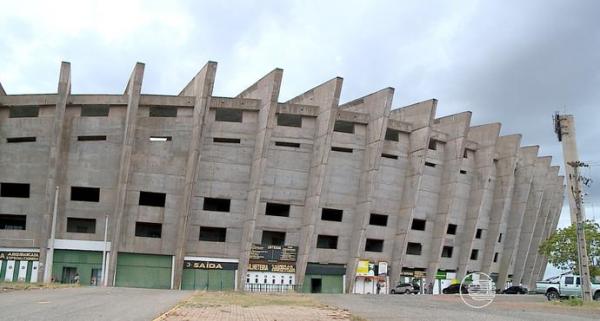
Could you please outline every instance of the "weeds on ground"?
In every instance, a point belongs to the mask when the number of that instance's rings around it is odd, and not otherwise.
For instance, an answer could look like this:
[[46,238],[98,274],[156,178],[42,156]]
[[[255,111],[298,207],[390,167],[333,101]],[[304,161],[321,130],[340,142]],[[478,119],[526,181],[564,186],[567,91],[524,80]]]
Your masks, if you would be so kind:
[[40,283],[36,283],[14,282],[0,282],[0,291],[11,291],[20,290],[43,289],[47,289],[76,287],[80,286],[77,284],[70,284],[52,283],[48,284]]
[[596,310],[600,310],[600,301],[585,302],[580,298],[574,297],[572,297],[567,299],[559,301],[553,301],[552,304],[554,305],[572,307],[576,307],[587,308]]

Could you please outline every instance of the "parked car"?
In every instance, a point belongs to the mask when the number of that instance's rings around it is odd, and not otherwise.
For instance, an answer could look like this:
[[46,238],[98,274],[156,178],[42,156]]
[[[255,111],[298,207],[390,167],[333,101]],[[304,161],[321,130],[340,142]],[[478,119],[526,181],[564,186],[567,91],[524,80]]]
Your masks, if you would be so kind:
[[421,291],[418,285],[414,285],[409,283],[401,283],[395,286],[395,288],[391,289],[391,294],[417,294]]
[[457,284],[452,284],[449,286],[443,289],[442,292],[444,294],[457,294],[459,293],[459,289],[462,294],[468,294],[468,290],[466,286],[466,285],[463,284],[462,288],[461,288],[459,283],[455,283]]
[[[536,293],[540,293],[545,294],[548,300],[558,300],[563,297],[571,297],[569,296],[581,297],[581,280],[579,276],[568,273],[570,274],[565,274],[542,281],[536,282]],[[593,300],[600,301],[600,284],[592,283],[591,289]]]
[[528,293],[528,289],[525,287],[518,285],[514,286],[511,286],[501,291],[502,294],[526,294]]

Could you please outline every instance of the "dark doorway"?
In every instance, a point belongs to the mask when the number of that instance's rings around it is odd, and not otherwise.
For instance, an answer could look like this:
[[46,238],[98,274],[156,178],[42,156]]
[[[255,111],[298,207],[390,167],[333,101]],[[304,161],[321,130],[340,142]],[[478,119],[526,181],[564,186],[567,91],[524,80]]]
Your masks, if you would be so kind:
[[62,283],[75,283],[75,276],[77,273],[77,268],[75,267],[63,267],[61,282]]
[[91,271],[90,285],[95,286],[99,285],[101,281],[101,274],[102,270],[97,268],[93,268]]
[[311,280],[311,293],[321,293],[322,289],[322,280],[320,279],[314,278],[312,279]]

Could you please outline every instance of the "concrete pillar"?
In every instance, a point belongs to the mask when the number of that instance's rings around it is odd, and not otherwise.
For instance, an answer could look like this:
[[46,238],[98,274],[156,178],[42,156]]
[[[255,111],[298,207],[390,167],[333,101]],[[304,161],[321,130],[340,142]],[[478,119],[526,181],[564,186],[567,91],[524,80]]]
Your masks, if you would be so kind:
[[538,157],[535,166],[535,170],[529,197],[519,236],[519,240],[516,257],[513,262],[513,283],[521,284],[523,280],[524,269],[535,228],[536,222],[539,216],[540,211],[542,207],[543,198],[547,184],[547,175],[550,168],[551,161],[551,157]]
[[366,232],[369,222],[372,204],[375,192],[375,184],[379,167],[392,101],[394,92],[394,88],[386,88],[370,95],[358,99],[343,105],[338,108],[356,112],[368,112],[369,118],[367,126],[367,135],[359,186],[354,212],[352,237],[350,247],[350,253],[346,269],[346,288],[349,293],[353,291],[355,279],[355,273],[359,260],[365,257],[364,249],[366,240]]
[[440,264],[442,248],[447,244],[446,234],[449,217],[461,210],[460,200],[457,193],[459,182],[459,172],[462,164],[465,145],[471,118],[471,111],[436,119],[433,126],[434,130],[447,134],[447,139],[443,151],[443,171],[441,179],[441,184],[434,224],[431,243],[431,249],[428,257],[427,278],[426,284],[433,283]]
[[[63,156],[62,152],[69,138],[65,136],[64,127],[64,122],[66,107],[71,91],[71,67],[69,62],[62,62],[61,66],[57,92],[56,105],[54,113],[53,126],[50,136],[49,144],[48,173],[46,181],[46,186],[45,197],[47,206],[39,227],[40,262],[44,264],[43,268],[38,269],[38,280],[42,280],[46,283],[50,282],[52,268],[53,252],[47,257],[48,240],[50,235],[54,205],[56,186],[62,184],[64,180],[64,174],[67,163]],[[48,277],[44,279],[45,270],[49,270],[46,274]],[[64,191],[59,192],[64,193]]]
[[499,256],[500,263],[497,283],[497,287],[503,288],[507,280],[511,263],[516,255],[522,223],[530,193],[534,172],[534,167],[537,157],[539,146],[528,146],[519,148],[519,154],[515,174],[515,186],[514,186],[509,215],[507,219],[506,231],[504,232],[502,251]]
[[531,289],[530,284],[533,277],[533,271],[538,252],[539,245],[541,241],[542,233],[545,227],[547,218],[551,209],[550,206],[552,205],[556,190],[557,185],[555,185],[558,176],[559,166],[551,166],[546,174],[545,185],[542,200],[539,212],[538,212],[531,239],[525,260],[521,283]]
[[488,274],[492,273],[491,268],[498,243],[497,241],[502,230],[502,226],[506,224],[511,208],[511,204],[515,182],[515,172],[517,161],[521,135],[516,135],[503,136],[499,137],[496,143],[495,152],[495,168],[496,175],[494,191],[492,198],[492,207],[489,219],[487,232],[484,236],[485,242],[481,264],[481,271]]
[[472,176],[471,191],[467,211],[463,225],[462,233],[457,235],[458,245],[460,249],[457,272],[457,278],[462,279],[466,274],[467,270],[471,270],[469,267],[470,257],[479,221],[485,217],[486,223],[491,210],[495,185],[495,166],[494,161],[496,145],[501,125],[497,123],[471,127],[468,132],[468,139],[477,143],[478,147],[475,153],[475,165],[470,175]]
[[401,203],[401,209],[398,215],[393,247],[391,270],[390,268],[392,286],[398,283],[400,279],[406,253],[407,239],[408,234],[417,203],[419,195],[428,145],[436,112],[437,100],[434,99],[393,110],[390,115],[390,119],[410,123],[412,128],[409,137],[409,149],[407,153],[408,165],[405,175],[403,191],[403,195],[399,196]]
[[272,131],[276,124],[276,115],[279,93],[282,81],[283,69],[275,69],[237,96],[236,98],[249,98],[261,100],[258,113],[258,121],[256,134],[255,147],[252,160],[245,213],[242,229],[241,246],[238,270],[238,290],[244,289],[251,248],[253,241],[257,216],[259,209],[262,183],[267,161],[268,151]]
[[[553,204],[551,206],[551,210],[547,224],[542,241],[547,240],[550,236],[555,230],[562,211],[564,200],[564,195],[565,185],[563,184],[564,180],[564,176],[559,176],[557,180],[558,182],[557,193],[557,197],[553,200]],[[548,262],[548,258],[540,255],[534,273],[537,273],[537,280],[543,279]]]
[[191,202],[198,170],[198,165],[203,137],[203,131],[210,104],[210,99],[214,85],[217,66],[217,62],[208,62],[188,84],[179,95],[182,96],[195,96],[195,101],[193,112],[193,119],[190,145],[186,162],[185,179],[183,195],[183,199],[178,219],[178,231],[175,252],[175,257],[173,289],[180,289],[183,269],[183,263],[186,249],[188,230],[188,223],[191,211]]
[[303,212],[300,235],[299,251],[296,266],[296,283],[301,286],[303,284],[305,273],[311,250],[315,247],[316,243],[315,227],[320,216],[320,201],[321,193],[325,179],[334,125],[337,113],[343,80],[337,77],[318,86],[290,100],[286,103],[314,105],[319,107],[319,112],[316,121],[316,127],[313,144],[313,150],[311,155],[310,166],[308,177],[308,187],[306,193]]
[[[561,135],[558,140],[562,142],[565,176],[567,179],[567,191],[572,191],[573,189],[572,185],[573,183],[571,178],[574,173],[573,167],[567,164],[574,161],[579,161],[579,158],[576,141],[576,135],[575,124],[573,115],[559,115],[559,123]],[[567,195],[571,217],[571,223],[575,225],[576,219],[576,205],[573,193],[568,192]],[[581,216],[584,221],[585,219],[585,208],[581,207]],[[580,181],[580,190],[583,190]]]
[[119,249],[120,245],[126,196],[128,183],[131,170],[131,157],[133,153],[137,120],[137,116],[143,79],[145,64],[137,62],[134,68],[128,82],[124,93],[127,97],[127,108],[123,134],[123,141],[121,149],[116,197],[114,211],[112,217],[112,223],[110,227],[112,231],[111,238],[111,253],[109,262],[107,275],[108,279],[108,285],[112,287],[115,276]]

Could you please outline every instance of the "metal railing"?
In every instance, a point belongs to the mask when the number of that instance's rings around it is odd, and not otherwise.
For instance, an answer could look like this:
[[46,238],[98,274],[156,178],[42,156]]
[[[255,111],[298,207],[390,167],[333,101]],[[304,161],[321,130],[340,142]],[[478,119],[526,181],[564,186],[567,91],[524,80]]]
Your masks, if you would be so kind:
[[245,290],[249,292],[260,292],[277,293],[298,292],[302,289],[299,285],[291,284],[250,284],[246,283],[245,286]]

